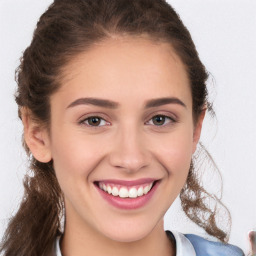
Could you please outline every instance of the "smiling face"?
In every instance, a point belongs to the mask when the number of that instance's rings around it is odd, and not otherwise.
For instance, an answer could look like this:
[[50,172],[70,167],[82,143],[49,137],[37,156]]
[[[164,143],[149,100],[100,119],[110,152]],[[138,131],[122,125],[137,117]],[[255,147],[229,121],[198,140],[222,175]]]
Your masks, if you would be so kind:
[[188,80],[184,66],[169,44],[152,42],[147,38],[128,38],[109,39],[94,46],[89,50],[79,55],[66,66],[61,88],[51,96],[51,120],[50,135],[46,145],[49,158],[53,159],[55,171],[65,199],[66,217],[66,230],[74,231],[79,233],[85,232],[119,241],[134,241],[144,238],[162,224],[163,216],[178,195],[186,180],[192,156],[200,134],[201,122],[194,128],[192,112],[192,99]]

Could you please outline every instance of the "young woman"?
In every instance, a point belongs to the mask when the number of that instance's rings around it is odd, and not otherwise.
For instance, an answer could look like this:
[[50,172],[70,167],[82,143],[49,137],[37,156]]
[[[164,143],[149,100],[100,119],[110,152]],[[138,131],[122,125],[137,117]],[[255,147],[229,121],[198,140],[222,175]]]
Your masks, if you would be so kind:
[[[7,256],[24,255],[95,255],[169,255],[244,255],[240,249],[227,243],[228,233],[220,228],[217,222],[217,211],[207,203],[211,196],[200,184],[196,177],[192,159],[199,140],[203,121],[208,106],[206,82],[208,75],[198,55],[189,33],[171,6],[162,0],[55,0],[38,22],[31,45],[25,50],[17,75],[18,88],[16,98],[24,128],[24,146],[30,158],[32,175],[25,178],[25,192],[23,200],[17,213],[10,222],[3,241],[1,250]],[[172,231],[165,231],[163,227],[163,216],[179,194],[183,209],[189,218],[211,235],[217,238],[220,242],[211,242],[195,235],[185,235]],[[60,221],[64,215],[64,231]],[[216,205],[221,203],[216,199]]]

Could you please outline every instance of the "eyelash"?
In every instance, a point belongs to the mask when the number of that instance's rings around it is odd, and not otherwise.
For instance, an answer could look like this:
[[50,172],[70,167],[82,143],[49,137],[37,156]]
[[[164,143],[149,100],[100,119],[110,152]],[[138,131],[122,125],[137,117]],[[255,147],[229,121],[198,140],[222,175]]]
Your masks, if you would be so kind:
[[[172,117],[160,114],[156,115],[155,115],[152,117],[151,118],[147,123],[150,123],[148,122],[152,121],[151,125],[153,125],[159,127],[164,127],[168,125],[170,125],[177,122],[177,120],[176,120]],[[153,123],[154,122],[152,120],[157,117],[164,118],[164,124],[162,125],[157,125]],[[169,120],[167,124],[166,121],[166,120]]]
[[83,124],[92,128],[97,128],[103,126],[105,125],[96,126],[92,125],[91,126],[88,122],[88,120],[95,118],[96,119],[100,119],[98,120],[103,121],[107,123],[108,123],[105,119],[99,116],[91,116],[87,117],[79,122],[79,124],[83,125]]
[[[158,114],[153,116],[145,123],[151,125],[158,127],[165,127],[172,124],[176,123],[178,121],[174,118],[166,115],[160,114]],[[96,129],[103,126],[107,126],[110,125],[105,119],[99,116],[95,115],[96,116],[91,116],[87,117],[79,122],[79,124],[88,126],[88,127],[92,128],[96,128]],[[106,124],[101,125],[97,125],[95,126],[88,123],[90,119],[94,119],[92,118],[98,119],[101,123],[103,120]],[[152,119],[157,117],[165,118],[164,119],[164,124],[158,125],[153,123]],[[166,120],[168,120],[167,124],[166,121]],[[151,124],[150,122],[151,120]]]

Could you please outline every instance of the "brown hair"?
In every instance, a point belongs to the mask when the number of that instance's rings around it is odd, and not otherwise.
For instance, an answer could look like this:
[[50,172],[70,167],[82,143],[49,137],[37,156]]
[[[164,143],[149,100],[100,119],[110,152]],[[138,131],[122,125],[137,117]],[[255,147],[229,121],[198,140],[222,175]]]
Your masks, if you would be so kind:
[[[121,36],[126,35],[137,36],[146,35],[151,39],[170,43],[185,65],[190,82],[193,104],[193,114],[195,122],[207,104],[207,92],[206,83],[208,75],[198,56],[195,46],[188,31],[173,8],[163,0],[56,0],[41,17],[36,27],[31,45],[25,51],[16,74],[16,78],[18,86],[16,97],[16,101],[19,107],[19,114],[21,118],[21,108],[29,109],[33,117],[41,123],[49,126],[50,120],[50,108],[49,99],[50,95],[58,90],[60,86],[61,71],[74,56],[84,51],[97,42],[115,35]],[[24,146],[30,159],[31,175],[27,174],[24,180],[25,192],[19,210],[11,220],[6,231],[0,250],[7,256],[13,256],[48,255],[57,236],[61,234],[60,220],[63,209],[63,196],[55,175],[52,162],[42,163],[34,159],[24,141]],[[211,235],[216,237],[222,241],[227,241],[229,235],[216,225],[216,208],[211,209],[203,199],[207,196],[212,198],[216,203],[220,203],[219,199],[207,192],[199,183],[192,168],[191,168],[188,175],[187,182],[180,195],[183,209],[189,218],[203,228]],[[202,220],[201,216],[206,216]]]

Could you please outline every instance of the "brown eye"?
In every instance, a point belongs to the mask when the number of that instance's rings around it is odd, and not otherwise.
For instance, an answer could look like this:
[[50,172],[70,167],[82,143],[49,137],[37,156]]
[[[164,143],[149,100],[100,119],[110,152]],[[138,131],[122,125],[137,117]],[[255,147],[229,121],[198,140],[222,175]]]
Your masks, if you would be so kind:
[[91,117],[89,118],[88,119],[88,124],[92,126],[99,126],[99,125],[101,121],[101,119],[97,117]]
[[153,124],[158,126],[163,125],[165,124],[166,120],[168,117],[160,115],[156,116],[155,115],[152,119]]
[[88,126],[95,127],[99,127],[103,126],[108,125],[108,121],[107,123],[103,118],[96,116],[93,116],[89,117],[81,121],[80,124],[84,124]]
[[178,121],[173,118],[169,116],[163,115],[158,114],[160,115],[156,115],[151,118],[146,124],[152,125],[154,126],[165,127],[165,126],[173,124],[177,122]]

